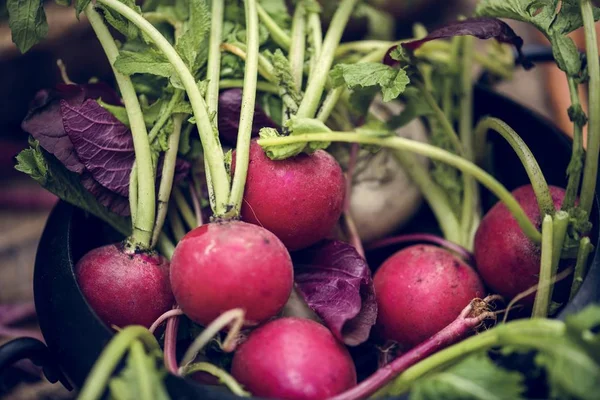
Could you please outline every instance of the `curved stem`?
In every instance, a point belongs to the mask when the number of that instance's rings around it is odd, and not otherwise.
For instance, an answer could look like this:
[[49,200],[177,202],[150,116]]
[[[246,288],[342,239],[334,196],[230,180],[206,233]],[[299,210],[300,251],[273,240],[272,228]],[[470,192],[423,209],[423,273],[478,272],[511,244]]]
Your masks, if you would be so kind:
[[518,156],[526,171],[536,196],[541,215],[548,215],[553,216],[555,212],[554,204],[547,184],[544,175],[539,166],[535,158],[525,143],[515,131],[507,124],[499,119],[491,117],[484,117],[477,125],[475,132],[475,136],[477,152],[478,164],[482,162],[485,147],[487,131],[491,129],[500,134],[510,145]]
[[306,89],[304,97],[299,106],[297,117],[303,117],[310,118],[314,117],[320,102],[321,98],[333,60],[336,49],[341,39],[345,27],[351,15],[358,0],[342,0],[339,5],[331,21],[329,28],[325,37],[315,70],[311,73],[311,79]]
[[148,368],[153,368],[149,366],[145,360],[146,356],[143,344],[139,341],[134,341],[131,345],[130,353],[131,361],[138,377],[137,382],[137,392],[141,399],[150,400],[154,399],[154,394],[153,387],[154,383],[151,376],[148,372]]
[[173,317],[183,315],[183,311],[179,308],[174,308],[162,314],[157,320],[153,322],[149,330],[153,334],[159,326],[164,322],[168,320]]
[[270,36],[276,44],[286,51],[290,49],[291,41],[290,37],[271,17],[258,3],[257,8],[258,15],[261,21],[270,33]]
[[237,308],[223,313],[207,326],[188,348],[182,360],[180,371],[193,361],[197,355],[208,342],[224,328],[231,325],[226,338],[222,346],[224,351],[229,352],[233,351],[235,348],[235,340],[243,325],[245,313],[244,313],[243,309]]
[[479,167],[461,157],[431,145],[399,137],[387,137],[383,138],[374,136],[350,132],[327,132],[325,133],[315,133],[273,138],[258,139],[258,143],[263,147],[276,146],[295,143],[322,142],[337,142],[370,144],[402,151],[408,151],[423,155],[436,160],[444,162],[460,170],[464,173],[471,175],[503,201],[520,226],[526,236],[536,243],[541,243],[541,235],[530,220],[520,205],[507,189],[493,177]]
[[206,95],[206,100],[208,111],[211,116],[214,114],[213,120],[215,125],[217,124],[218,102],[219,96],[219,86],[221,62],[221,52],[222,32],[224,13],[224,0],[212,0],[211,17],[211,26],[209,44],[209,52],[207,66],[207,75],[208,83]]
[[117,46],[102,18],[95,10],[91,3],[85,8],[85,13],[111,65],[118,86],[122,95],[126,110],[133,139],[137,169],[138,193],[138,202],[135,214],[135,222],[130,239],[133,245],[142,249],[148,249],[150,245],[155,216],[155,179],[149,140],[141,108],[133,85],[130,78],[115,69],[114,64],[119,54]]
[[197,372],[205,372],[219,379],[219,382],[226,386],[233,394],[242,397],[249,397],[250,393],[246,392],[238,382],[229,374],[224,370],[210,363],[204,362],[200,362],[187,365],[182,369],[181,374],[184,376],[190,375]]
[[168,140],[168,148],[165,154],[162,169],[162,173],[158,196],[158,204],[156,220],[153,230],[152,243],[153,248],[158,241],[159,236],[162,231],[166,217],[170,197],[173,185],[173,180],[175,172],[181,129],[184,117],[182,114],[178,114],[173,117],[173,130]]
[[[273,94],[279,94],[279,88],[270,82],[258,81],[257,84],[257,90],[260,91]],[[242,88],[244,81],[240,79],[241,80],[231,79],[225,79],[220,81],[219,85],[220,89],[238,88]]]
[[102,395],[113,371],[121,360],[126,351],[130,348],[135,341],[141,340],[147,349],[151,351],[160,350],[159,344],[149,331],[145,327],[135,325],[126,327],[119,332],[109,343],[104,349],[88,376],[79,394],[78,399],[85,400],[92,400],[99,399]]
[[600,62],[598,52],[598,47],[594,17],[592,4],[590,0],[580,0],[581,9],[586,41],[586,48],[587,62],[589,74],[589,109],[588,136],[586,157],[584,167],[583,180],[580,198],[580,208],[586,212],[589,217],[592,207],[594,198],[597,179],[598,167],[598,161],[600,150]]
[[186,91],[193,110],[204,152],[212,179],[215,201],[215,207],[214,212],[216,216],[222,216],[227,210],[227,201],[229,197],[229,176],[225,168],[223,151],[213,129],[206,105],[193,76],[177,52],[155,27],[129,7],[117,0],[96,0],[119,13],[146,34],[150,39],[165,56],[173,66],[181,81]]
[[[583,126],[577,118],[573,118],[573,143],[571,159],[567,168],[568,182],[564,199],[561,208],[563,210],[570,210],[574,205],[578,194],[581,181],[581,174],[583,166],[583,160],[585,155],[583,147]],[[575,82],[574,78],[567,76],[567,80],[569,89],[571,104],[571,109],[583,111],[580,103],[577,83]]]
[[257,0],[245,0],[246,29],[247,43],[247,54],[244,75],[244,83],[242,97],[242,109],[241,107],[236,148],[236,165],[229,204],[233,208],[235,217],[239,216],[241,208],[249,163],[249,156],[254,112],[255,108],[256,94],[256,88],[258,75],[259,43],[259,28],[257,10],[256,8]]
[[[266,80],[273,84],[277,84],[277,79],[274,74],[274,68],[272,64],[263,56],[259,54],[258,59],[258,73]],[[247,57],[245,45],[228,43],[224,43],[221,45],[221,49],[237,56],[246,62]]]
[[[179,324],[179,316],[175,316],[168,319],[167,324],[165,331],[164,348],[164,358],[165,366],[169,372],[176,375],[178,374],[179,368],[177,362],[176,351],[177,339],[177,335]],[[173,310],[179,309],[178,307]]]
[[550,301],[550,290],[552,275],[552,251],[553,229],[553,224],[552,217],[546,214],[542,223],[541,261],[538,285],[538,289],[535,298],[532,314],[532,318],[547,318]]

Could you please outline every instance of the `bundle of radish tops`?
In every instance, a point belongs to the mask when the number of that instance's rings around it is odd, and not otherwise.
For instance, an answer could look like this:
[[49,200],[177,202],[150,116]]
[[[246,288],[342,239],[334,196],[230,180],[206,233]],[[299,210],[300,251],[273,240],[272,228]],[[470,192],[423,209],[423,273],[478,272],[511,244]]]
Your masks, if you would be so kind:
[[[30,135],[31,148],[19,154],[17,168],[63,199],[100,218],[127,237],[124,241],[91,250],[74,268],[82,293],[98,316],[117,332],[81,390],[81,399],[95,399],[108,392],[112,398],[169,398],[163,383],[165,371],[225,388],[237,395],[287,399],[359,399],[410,392],[410,398],[597,398],[600,378],[600,307],[592,306],[564,321],[549,319],[579,290],[591,252],[589,218],[594,198],[600,143],[600,69],[594,23],[600,12],[589,0],[482,0],[474,15],[429,32],[416,24],[413,38],[393,42],[392,20],[368,2],[297,0],[145,0],[140,6],[132,0],[71,1],[89,21],[115,73],[112,82],[71,82],[63,69],[64,84],[39,92],[21,127]],[[521,53],[522,39],[499,17],[525,21],[539,29],[550,41],[558,65],[565,73],[570,87],[574,141],[566,188],[549,187],[531,151],[512,128],[497,118],[473,119],[472,71],[481,67],[499,79],[509,78],[516,65],[532,67]],[[487,131],[501,135],[516,152],[532,183],[511,192],[484,170]],[[43,38],[48,28],[40,0],[7,0],[13,39],[23,52]],[[441,237],[427,233],[393,236],[418,210],[423,199],[437,219]],[[486,215],[481,214],[480,187],[489,189],[500,200]],[[367,265],[365,250],[397,250],[381,265]],[[350,25],[368,27],[365,41],[340,42]],[[588,53],[581,55],[567,34],[584,26]],[[589,119],[582,109],[578,86],[588,85]],[[558,280],[570,283],[570,291],[553,291]],[[588,124],[587,154],[582,146],[582,127]],[[127,359],[124,369],[112,371],[122,357]]]

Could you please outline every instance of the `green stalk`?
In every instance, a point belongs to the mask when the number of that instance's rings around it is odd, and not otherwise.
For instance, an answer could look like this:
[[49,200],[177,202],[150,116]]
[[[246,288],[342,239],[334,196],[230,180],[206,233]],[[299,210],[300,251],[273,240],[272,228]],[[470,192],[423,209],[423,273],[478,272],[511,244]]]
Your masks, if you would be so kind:
[[221,58],[221,50],[222,32],[224,13],[224,0],[212,0],[211,17],[211,26],[209,42],[209,52],[207,66],[207,75],[208,83],[206,95],[206,101],[209,115],[214,115],[214,125],[216,126],[218,107]]
[[544,175],[535,158],[525,143],[515,131],[507,124],[502,120],[492,117],[486,117],[480,120],[475,130],[476,154],[477,164],[481,163],[485,154],[485,148],[487,131],[491,129],[497,132],[508,142],[515,152],[525,169],[535,193],[541,215],[548,215],[553,216],[555,212],[554,204],[546,181]]
[[[221,217],[227,210],[227,201],[229,197],[229,176],[225,168],[223,151],[217,137],[214,133],[206,104],[200,93],[199,89],[193,76],[177,52],[155,27],[147,21],[140,15],[126,5],[117,0],[96,0],[124,17],[145,33],[148,37],[166,57],[173,66],[181,81],[188,95],[194,114],[204,152],[212,179],[215,201],[214,214]],[[140,209],[137,214],[142,214]]]
[[593,248],[588,237],[584,237],[579,244],[579,248],[575,267],[573,280],[570,293],[569,302],[576,295],[579,289],[583,282],[584,277],[587,272],[587,263],[589,255]]
[[600,149],[600,64],[598,52],[598,46],[592,5],[590,0],[580,0],[581,10],[586,40],[586,47],[587,61],[589,76],[589,109],[588,136],[587,149],[584,168],[582,188],[580,196],[580,208],[586,212],[589,217],[592,208],[597,178],[598,166],[598,160]]
[[444,237],[451,242],[459,244],[462,243],[462,237],[459,222],[448,203],[446,193],[432,180],[428,171],[416,158],[413,154],[405,152],[397,151],[394,152],[396,159],[413,182],[418,188],[429,205],[442,231]]
[[135,211],[135,221],[130,239],[132,245],[141,249],[148,249],[150,245],[155,215],[155,180],[149,140],[141,108],[133,85],[129,77],[122,74],[113,67],[119,53],[117,46],[102,18],[95,10],[93,5],[89,4],[85,9],[85,13],[111,65],[118,86],[122,95],[126,109],[133,138],[137,170],[138,194],[137,198],[138,202],[137,207],[133,207]]
[[197,220],[193,210],[192,210],[180,189],[178,187],[173,189],[173,197],[175,201],[176,206],[184,220],[189,229],[194,229],[197,225]]
[[301,117],[310,118],[314,117],[320,102],[322,94],[324,90],[328,75],[332,65],[335,51],[341,39],[345,27],[351,15],[358,0],[342,0],[339,5],[332,19],[326,35],[323,44],[315,69],[311,75],[311,79],[306,89],[304,97],[299,106],[297,117]]
[[[257,81],[257,90],[260,91],[273,94],[279,94],[279,88],[272,83],[261,81]],[[225,79],[220,81],[219,85],[220,89],[239,88],[243,88],[243,80],[241,79],[238,80],[234,79]]]
[[256,95],[256,89],[258,74],[259,50],[259,27],[256,0],[245,0],[246,30],[247,41],[246,45],[247,49],[247,56],[245,65],[242,101],[236,147],[236,166],[229,204],[234,210],[235,216],[239,216],[241,208],[249,163],[249,157],[253,119],[255,107]]
[[[568,181],[566,192],[561,208],[563,210],[569,210],[574,207],[581,181],[581,174],[583,166],[583,162],[585,155],[583,147],[583,126],[577,118],[573,118],[573,143],[571,159],[567,169]],[[569,89],[572,110],[582,110],[580,102],[577,83],[574,78],[567,76],[567,80]]]
[[322,31],[320,18],[318,13],[313,12],[309,12],[308,17],[309,41],[312,50],[310,62],[310,75],[315,71],[319,56],[321,52],[323,39],[322,36]]
[[138,377],[137,384],[137,393],[141,399],[150,400],[154,399],[154,396],[152,376],[148,373],[148,369],[154,367],[146,363],[146,355],[144,349],[144,345],[138,339],[131,344],[130,353],[131,361]]
[[295,85],[298,91],[301,91],[304,65],[306,42],[306,12],[302,2],[299,2],[296,7],[293,17],[292,24],[291,43],[288,57],[289,59],[291,70]]
[[541,260],[539,278],[537,292],[535,298],[532,314],[532,318],[546,318],[548,314],[550,299],[550,290],[552,283],[552,265],[553,223],[551,215],[545,215],[542,224]]
[[360,41],[346,42],[339,45],[335,52],[335,58],[339,58],[349,53],[354,52],[365,53],[373,51],[374,48],[384,48],[387,50],[393,46],[397,45],[402,42],[398,42],[375,40],[362,40]]
[[160,233],[158,241],[157,246],[161,254],[169,260],[171,259],[175,249],[175,246],[163,231]]
[[152,241],[152,248],[156,245],[163,228],[167,212],[172,189],[180,137],[183,121],[185,117],[181,114],[178,114],[173,117],[173,130],[168,140],[168,148],[165,154],[162,169],[162,173],[158,196],[158,204],[156,220],[153,230]]
[[[570,220],[569,215],[566,211],[557,211],[553,219],[553,231],[552,254],[551,276],[553,279],[557,276],[563,246]],[[550,287],[550,293],[549,298],[552,299],[554,287],[554,282]]]
[[446,116],[443,110],[439,106],[431,93],[426,86],[418,82],[417,85],[423,98],[430,108],[432,109],[434,117],[438,122],[449,139],[456,154],[461,155],[463,154],[462,144],[450,121]]
[[344,91],[344,86],[339,86],[328,93],[317,115],[317,119],[325,123],[329,118],[332,112],[336,106],[340,98]]
[[[259,54],[258,59],[258,73],[266,80],[274,84],[278,84],[277,79],[274,74],[274,68],[272,64],[263,56]],[[246,47],[242,44],[223,43],[221,46],[221,49],[237,56],[241,58],[242,60],[247,61]]]
[[183,98],[184,92],[181,90],[175,90],[175,91],[169,102],[164,110],[161,110],[161,113],[148,134],[150,143],[154,141],[163,127],[171,116],[174,108],[177,103]]
[[160,351],[160,346],[154,337],[145,327],[133,325],[124,328],[111,340],[95,363],[86,380],[84,385],[79,394],[78,399],[83,400],[93,400],[100,399],[113,372],[121,360],[126,351],[138,340],[142,342],[148,351]]
[[135,226],[136,222],[137,215],[138,197],[138,178],[137,165],[134,160],[130,174],[129,187],[129,197],[130,213],[132,226]]
[[219,379],[219,382],[226,386],[233,394],[242,397],[248,397],[251,395],[244,390],[240,384],[228,373],[224,370],[208,362],[199,362],[195,363],[189,364],[182,368],[181,373],[184,376],[190,375],[199,372],[205,372]]
[[535,243],[541,243],[541,234],[532,223],[520,205],[507,189],[493,177],[479,167],[461,157],[432,145],[399,137],[379,137],[351,132],[327,132],[325,133],[315,133],[273,138],[258,139],[258,143],[263,147],[276,146],[297,143],[322,142],[338,142],[368,144],[404,151],[408,151],[426,156],[432,159],[444,162],[477,179],[504,203],[516,220],[526,236]]
[[542,347],[543,343],[528,338],[538,336],[546,337],[550,335],[562,335],[565,329],[564,323],[555,320],[541,319],[534,320],[519,320],[497,326],[429,356],[420,362],[409,368],[392,382],[377,393],[373,397],[377,398],[386,395],[399,395],[409,390],[413,383],[427,374],[450,365],[473,353],[499,346],[526,345],[536,348]]
[[291,43],[291,39],[287,33],[281,28],[259,4],[257,4],[257,9],[258,15],[261,21],[269,32],[270,36],[276,44],[283,49],[287,51],[290,49]]
[[184,226],[176,206],[174,202],[171,202],[169,206],[169,210],[167,214],[169,221],[170,227],[176,242],[178,242],[184,237],[187,232]]

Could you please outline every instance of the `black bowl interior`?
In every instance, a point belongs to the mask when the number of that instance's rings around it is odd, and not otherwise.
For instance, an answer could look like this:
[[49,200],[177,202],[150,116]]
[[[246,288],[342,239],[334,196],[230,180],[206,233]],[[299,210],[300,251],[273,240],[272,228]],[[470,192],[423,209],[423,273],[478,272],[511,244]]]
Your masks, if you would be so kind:
[[[98,319],[81,294],[74,275],[73,266],[81,256],[91,249],[121,239],[107,228],[100,221],[65,203],[59,203],[49,218],[38,249],[35,269],[34,286],[35,300],[41,328],[47,344],[64,371],[75,386],[81,386],[98,356],[111,337],[111,331]],[[503,119],[519,133],[535,155],[550,185],[566,186],[565,170],[570,158],[570,140],[547,120],[524,107],[482,86],[477,86],[475,92],[475,118],[490,115]],[[518,159],[508,144],[498,134],[490,133],[488,138],[493,144],[493,158],[489,160],[495,176],[510,190],[529,182]],[[170,375],[167,381],[167,389],[173,398],[232,399],[237,398],[220,388],[204,386]],[[595,254],[590,263],[591,267],[579,293],[560,313],[559,318],[576,311],[593,301],[599,301],[600,273],[600,258]],[[430,212],[425,206],[405,230],[412,231],[431,231],[436,229]],[[596,202],[592,218],[594,222],[593,243],[598,247],[598,207]],[[484,190],[482,194],[485,208],[491,206],[496,200]]]

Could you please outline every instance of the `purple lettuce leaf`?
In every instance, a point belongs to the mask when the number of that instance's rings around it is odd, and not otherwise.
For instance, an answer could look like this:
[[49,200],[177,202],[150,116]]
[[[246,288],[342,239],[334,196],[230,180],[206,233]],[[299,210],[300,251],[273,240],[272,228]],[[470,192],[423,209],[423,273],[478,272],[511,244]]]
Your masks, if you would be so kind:
[[523,41],[508,24],[496,18],[486,17],[476,17],[450,23],[432,31],[424,38],[407,42],[401,44],[403,48],[414,51],[419,48],[423,44],[432,40],[468,35],[481,39],[488,39],[493,38],[500,42],[510,44],[514,46],[518,55],[516,62],[522,64],[525,69],[533,68],[533,64],[527,60],[522,52]]
[[[236,88],[223,91],[219,96],[218,130],[221,137],[224,141],[232,145],[236,144],[239,125],[239,120],[241,111],[242,97],[242,90]],[[253,121],[252,136],[257,137],[260,129],[264,127],[278,128],[277,124],[256,104]]]
[[128,127],[123,124],[94,100],[88,99],[81,105],[73,106],[63,99],[60,103],[63,125],[79,159],[83,164],[94,180],[104,187],[122,196],[128,196],[129,186],[129,175],[135,159],[135,155],[132,136]]
[[119,195],[119,194],[109,190],[96,181],[89,172],[84,172],[80,177],[80,181],[84,188],[92,194],[100,204],[107,208],[118,215],[126,217],[130,215],[129,201],[128,197]]
[[370,270],[365,260],[356,251],[354,247],[344,242],[336,240],[326,240],[316,245],[301,251],[293,255],[295,274],[295,280],[298,290],[308,305],[323,321],[338,339],[351,346],[359,345],[367,340],[377,317],[377,307]]

